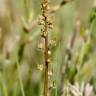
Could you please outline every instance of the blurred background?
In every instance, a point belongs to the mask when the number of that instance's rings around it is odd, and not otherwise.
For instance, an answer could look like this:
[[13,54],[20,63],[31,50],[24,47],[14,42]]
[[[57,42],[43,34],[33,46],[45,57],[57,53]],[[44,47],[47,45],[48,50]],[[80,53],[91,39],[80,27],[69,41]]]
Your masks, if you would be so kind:
[[[64,0],[50,0],[50,10],[53,11],[49,14],[52,18],[53,25],[53,29],[48,32],[49,37],[48,44],[49,48],[48,55],[49,53],[49,58],[48,60],[50,61],[49,68],[48,76],[49,80],[48,86],[49,88],[48,96],[96,96],[96,40],[96,0],[66,0],[67,3],[64,3]],[[41,38],[41,34],[42,34],[41,30],[42,26],[38,25],[41,21],[40,17],[42,13],[41,10],[41,4],[42,0],[0,0],[0,96],[43,96],[44,76],[43,66],[44,64],[44,39]]]

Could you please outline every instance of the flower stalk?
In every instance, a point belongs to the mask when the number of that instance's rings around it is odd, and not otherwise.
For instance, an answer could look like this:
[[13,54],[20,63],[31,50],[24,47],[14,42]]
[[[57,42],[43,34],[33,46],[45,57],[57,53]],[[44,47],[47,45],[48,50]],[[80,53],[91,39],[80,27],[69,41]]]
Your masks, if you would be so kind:
[[42,6],[41,11],[42,9],[42,20],[41,24],[43,27],[41,31],[43,32],[42,37],[43,39],[44,37],[44,43],[45,41],[44,46],[45,47],[44,50],[45,59],[44,70],[44,96],[48,96],[48,68],[49,64],[48,59],[49,55],[48,57],[48,50],[49,52],[48,48],[49,50],[48,45],[48,32],[51,27],[49,27],[53,25],[52,24],[49,16],[50,12],[49,8],[50,10],[49,4],[49,0],[43,0],[41,6]]

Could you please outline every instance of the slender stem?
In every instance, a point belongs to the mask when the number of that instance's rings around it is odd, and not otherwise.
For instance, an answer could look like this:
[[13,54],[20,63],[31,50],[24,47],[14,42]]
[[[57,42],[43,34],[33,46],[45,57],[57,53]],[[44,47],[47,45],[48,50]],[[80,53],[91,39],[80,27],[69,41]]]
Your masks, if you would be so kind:
[[24,88],[21,76],[20,75],[20,68],[18,55],[16,52],[16,60],[17,70],[18,76],[20,87],[22,94],[22,96],[25,96]]
[[24,9],[26,22],[28,23],[29,13],[29,0],[24,0]]
[[[48,34],[45,38],[45,74],[44,78],[45,76],[44,87],[44,96],[47,96],[48,90]],[[45,32],[47,29],[46,27],[46,29]]]
[[49,11],[49,0],[43,0],[42,5],[42,13],[44,25],[43,26],[43,35],[45,43],[44,47],[45,45],[45,51],[44,56],[45,54],[45,59],[44,72],[44,96],[48,96],[48,64],[49,66],[48,62],[49,64],[48,59],[48,33],[49,25],[50,21],[48,21],[49,17],[48,19]]
[[2,92],[4,96],[8,96],[7,85],[6,87],[5,80],[5,73],[1,74],[3,73],[0,73],[0,85],[3,89],[3,92]]

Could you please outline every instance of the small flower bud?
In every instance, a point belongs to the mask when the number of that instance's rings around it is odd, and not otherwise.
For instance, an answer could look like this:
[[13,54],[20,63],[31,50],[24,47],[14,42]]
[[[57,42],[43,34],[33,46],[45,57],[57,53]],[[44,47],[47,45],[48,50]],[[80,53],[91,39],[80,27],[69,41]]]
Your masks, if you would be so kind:
[[51,52],[52,51],[48,50],[48,55],[51,55]]
[[37,66],[37,70],[38,70],[42,71],[43,69],[43,65],[39,64]]

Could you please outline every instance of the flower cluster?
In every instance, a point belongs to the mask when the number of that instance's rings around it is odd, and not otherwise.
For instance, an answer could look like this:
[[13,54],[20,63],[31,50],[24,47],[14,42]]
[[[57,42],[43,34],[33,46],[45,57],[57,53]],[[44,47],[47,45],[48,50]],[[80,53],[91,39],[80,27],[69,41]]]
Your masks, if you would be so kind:
[[44,27],[40,30],[43,32],[42,37],[46,37],[48,34],[48,29],[52,29],[52,20],[50,18],[50,12],[49,1],[47,0],[43,0],[42,4],[41,5],[42,14],[42,18],[40,24]]

